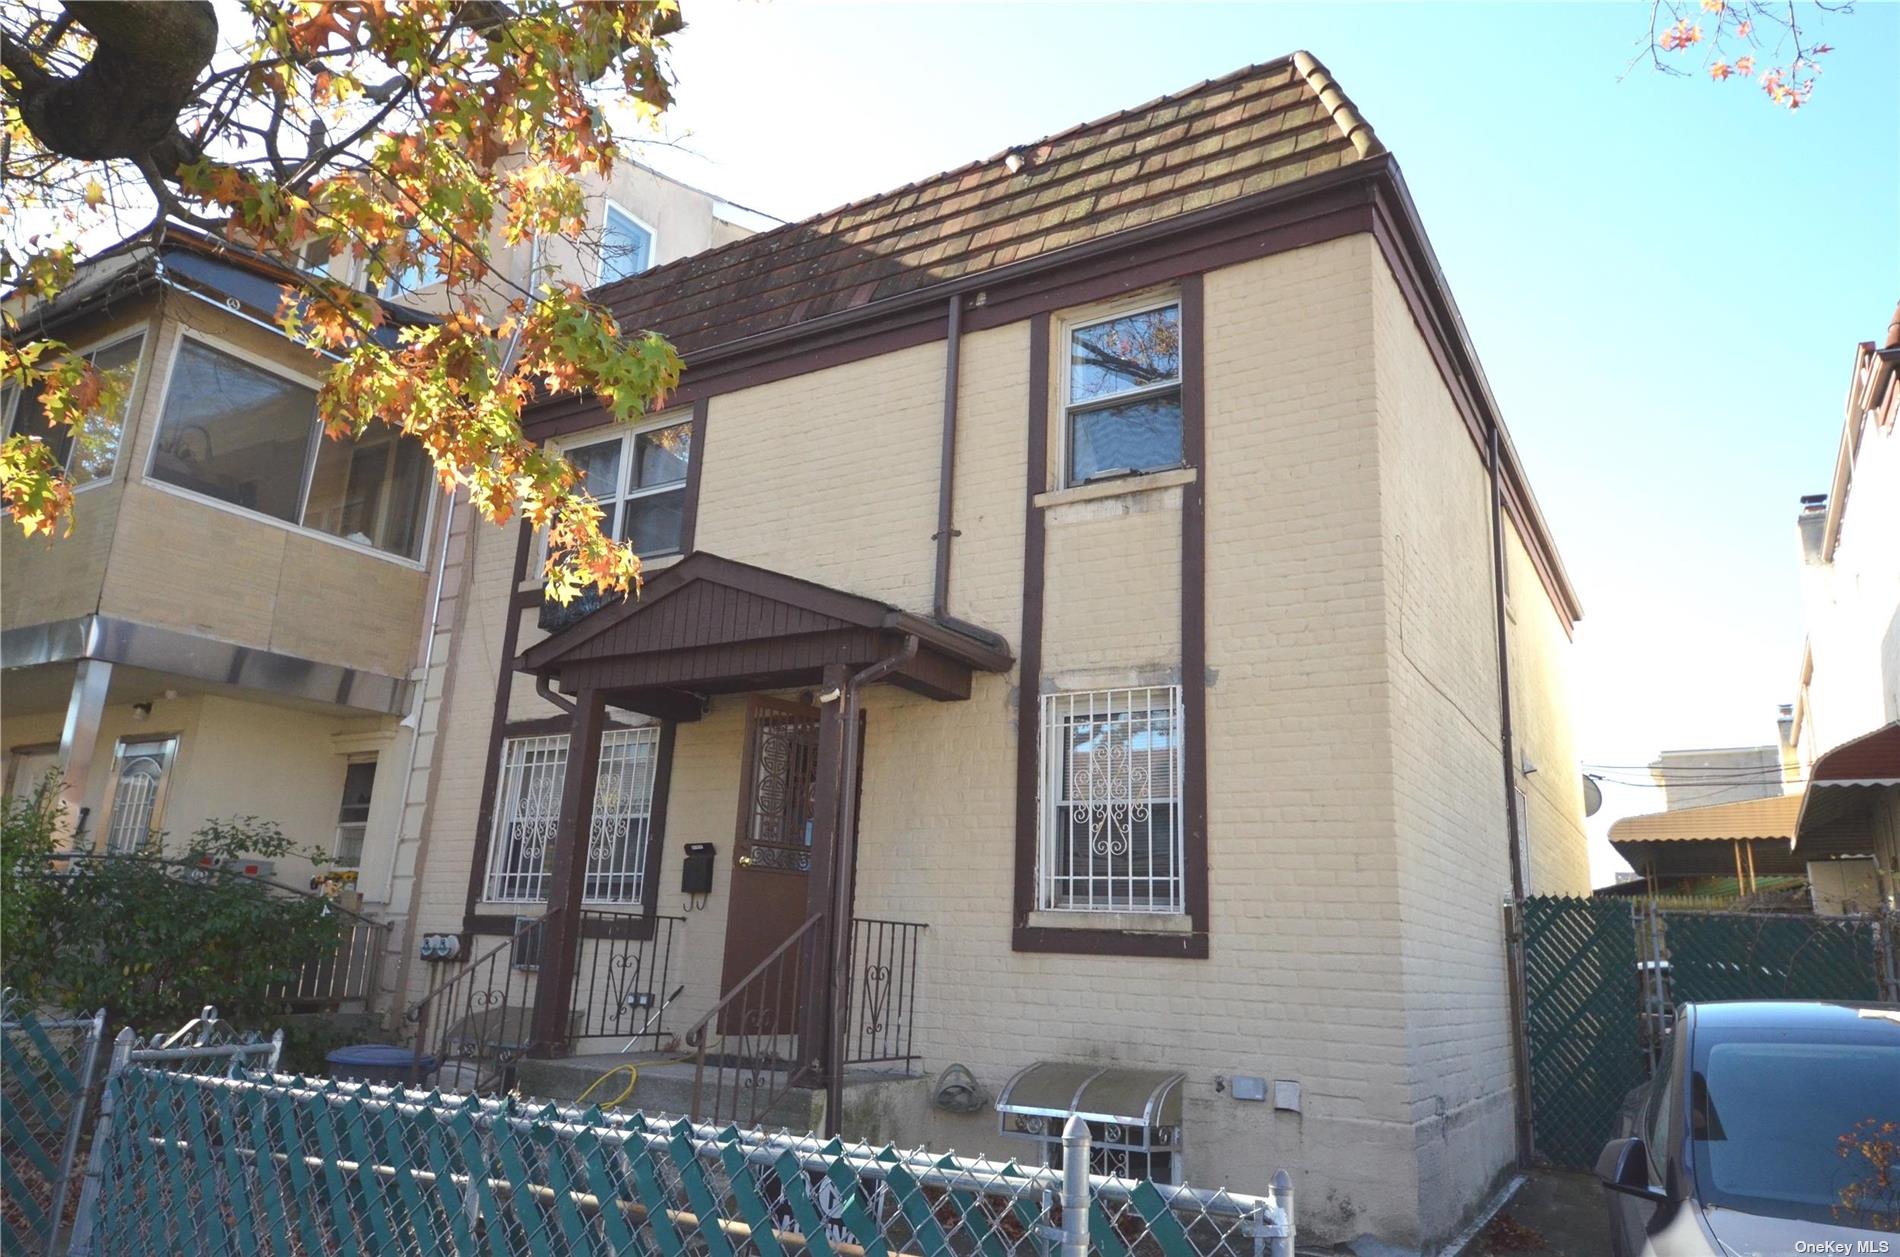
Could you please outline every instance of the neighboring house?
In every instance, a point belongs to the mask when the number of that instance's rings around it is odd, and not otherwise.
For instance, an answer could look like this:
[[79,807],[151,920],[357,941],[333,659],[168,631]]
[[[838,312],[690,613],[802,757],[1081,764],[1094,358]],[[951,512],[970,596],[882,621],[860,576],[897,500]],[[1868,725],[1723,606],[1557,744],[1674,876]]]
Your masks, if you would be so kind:
[[[324,363],[280,335],[273,322],[286,268],[191,230],[172,226],[159,246],[140,238],[90,259],[56,302],[13,312],[130,381],[123,412],[102,418],[98,448],[73,450],[66,432],[48,432],[77,486],[71,536],[27,538],[10,525],[0,546],[0,738],[7,789],[18,796],[55,770],[81,847],[133,851],[161,833],[174,853],[206,819],[253,815],[279,823],[294,842],[357,874],[369,910],[408,915],[407,884],[395,880],[402,833],[419,830],[431,761],[419,690],[454,630],[461,546],[470,522],[466,501],[442,496],[419,444],[381,429],[354,443],[322,439],[314,405]],[[588,189],[603,228],[601,260],[569,241],[552,242],[537,259],[542,271],[591,285],[744,236],[758,217],[624,161],[611,182]],[[384,293],[393,327],[422,320],[442,294],[432,277],[414,276]],[[0,394],[0,427],[37,432],[34,401]],[[538,251],[526,245],[498,253],[497,266],[525,281]],[[301,859],[270,874],[295,885],[313,871]],[[326,269],[354,264],[311,252],[305,264]]]
[[1879,347],[1869,341],[1856,347],[1832,484],[1827,496],[1806,498],[1798,522],[1801,543],[1803,599],[1807,628],[1792,735],[1806,782],[1795,842],[1795,854],[1810,861],[1847,857],[1871,858],[1879,896],[1890,906],[1900,904],[1900,308]]
[[[1738,803],[1734,786],[1681,812],[1671,789],[1666,813],[1620,819],[1610,830],[1610,841],[1652,884],[1733,875],[1746,887],[1761,875],[1805,875],[1818,911],[1859,911],[1900,902],[1900,533],[1900,316],[1899,309],[1881,347],[1866,342],[1856,348],[1831,492],[1803,498],[1797,526],[1801,550],[1803,604],[1807,626],[1796,703],[1780,709],[1780,747],[1732,752],[1666,752],[1656,766],[1688,775],[1685,762],[1705,769],[1698,781],[1753,772],[1760,765],[1786,782]],[[1735,764],[1717,764],[1720,754],[1735,757]]]
[[1770,797],[1782,793],[1786,785],[1781,749],[1775,746],[1664,750],[1649,767],[1652,778],[1662,790],[1664,811]]
[[[1514,1164],[1512,1033],[1502,906],[1514,890],[1582,894],[1589,883],[1564,666],[1578,605],[1392,157],[1321,65],[1299,53],[640,276],[603,294],[623,324],[668,334],[689,364],[670,409],[619,427],[588,397],[559,397],[531,412],[531,432],[563,448],[649,563],[642,595],[583,615],[541,605],[538,540],[485,529],[469,536],[463,630],[453,642],[414,928],[483,954],[554,902],[537,956],[536,1051],[618,1049],[573,1033],[574,990],[625,976],[572,971],[580,909],[628,914],[621,938],[666,926],[671,968],[639,980],[685,987],[665,1024],[690,1026],[781,942],[848,917],[924,925],[919,964],[884,1010],[914,1030],[917,1081],[833,1122],[851,1133],[1039,1159],[1079,1093],[1139,1084],[1159,1100],[1153,1129],[1099,1121],[1098,1138],[1149,1151],[1097,1152],[1100,1167],[1257,1191],[1281,1165],[1298,1173],[1307,1231],[1420,1246],[1454,1233]],[[955,1063],[1007,1101],[1067,1079],[1052,1121],[1027,1104],[959,1116],[932,1106],[926,1079]],[[853,999],[885,999],[888,974],[852,968]],[[817,1025],[832,1007],[815,988],[800,997]],[[408,997],[445,976],[413,965]]]

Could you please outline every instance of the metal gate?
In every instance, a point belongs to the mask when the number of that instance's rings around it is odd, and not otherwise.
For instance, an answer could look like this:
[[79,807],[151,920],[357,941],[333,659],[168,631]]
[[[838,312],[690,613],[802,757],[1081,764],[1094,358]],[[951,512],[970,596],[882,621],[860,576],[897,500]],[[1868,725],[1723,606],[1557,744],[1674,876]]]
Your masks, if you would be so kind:
[[0,994],[0,1231],[6,1253],[56,1252],[59,1235],[69,1217],[69,1201],[76,1199],[73,1168],[104,1027],[104,1010],[83,1018],[41,1018],[6,992]]
[[1562,1166],[1591,1166],[1611,1135],[1623,1098],[1646,1077],[1644,1055],[1638,1039],[1639,990],[1635,931],[1628,901],[1534,896],[1523,901],[1518,914],[1523,953],[1525,1033],[1529,1062],[1533,1149],[1539,1158]]
[[1646,1078],[1679,1004],[1746,999],[1900,1000],[1900,917],[1663,910],[1640,900],[1531,897],[1518,904],[1508,936],[1522,952],[1525,1051],[1528,1057],[1533,1152],[1537,1159],[1561,1166],[1589,1168],[1612,1135],[1627,1093]]

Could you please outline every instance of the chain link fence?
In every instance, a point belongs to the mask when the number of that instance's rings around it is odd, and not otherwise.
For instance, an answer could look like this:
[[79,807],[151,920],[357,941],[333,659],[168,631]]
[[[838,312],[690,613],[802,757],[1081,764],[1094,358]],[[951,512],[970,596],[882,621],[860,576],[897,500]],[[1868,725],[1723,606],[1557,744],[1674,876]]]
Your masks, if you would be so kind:
[[43,1017],[20,1004],[11,991],[0,993],[0,1233],[7,1253],[56,1253],[61,1235],[68,1229],[77,1195],[72,1189],[72,1170],[85,1124],[105,1018],[103,1009],[88,1017]]
[[100,1182],[88,1252],[313,1255],[335,1253],[524,1255],[650,1253],[663,1257],[1260,1257],[1292,1257],[1294,1237],[1291,1181],[1282,1173],[1270,1198],[1089,1176],[1087,1126],[1076,1120],[1064,1140],[1065,1171],[761,1131],[347,1082],[255,1073],[239,1077],[183,1074],[129,1064],[113,1076],[113,1126],[101,1137]]

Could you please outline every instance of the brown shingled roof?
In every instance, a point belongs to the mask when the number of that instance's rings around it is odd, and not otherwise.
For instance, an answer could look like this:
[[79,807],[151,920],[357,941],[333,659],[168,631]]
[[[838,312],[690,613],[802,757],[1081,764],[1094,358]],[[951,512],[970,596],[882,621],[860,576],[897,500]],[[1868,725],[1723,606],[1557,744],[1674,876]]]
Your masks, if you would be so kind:
[[[1383,151],[1372,131],[1318,61],[1300,51],[883,194],[648,271],[595,291],[624,327],[662,332],[690,362],[694,353],[1222,203],[1335,169]],[[1005,163],[1012,154],[1023,158],[1017,173]]]

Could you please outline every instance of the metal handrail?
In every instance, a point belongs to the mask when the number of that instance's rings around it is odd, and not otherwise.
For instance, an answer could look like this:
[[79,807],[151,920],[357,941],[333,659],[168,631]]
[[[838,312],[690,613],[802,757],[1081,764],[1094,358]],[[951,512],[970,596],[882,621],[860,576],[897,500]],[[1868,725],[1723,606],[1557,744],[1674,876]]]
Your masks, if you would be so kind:
[[[800,1026],[801,996],[819,979],[818,966],[822,959],[822,931],[829,914],[820,912],[807,919],[726,993],[682,1038],[692,1052],[695,1065],[690,1117],[715,1122],[739,1118],[740,1101],[746,1097],[744,1121],[762,1121],[780,1099],[815,1068],[805,1027]],[[706,1078],[709,1042],[716,1033],[720,1051],[714,1059],[710,1112],[702,1112],[707,1096]],[[790,1058],[778,1051],[780,1038],[793,1040]],[[780,1029],[789,996],[792,1030]],[[729,1100],[734,1112],[724,1112]]]
[[[411,1082],[424,1083],[423,1059],[433,1054],[438,1068],[447,1062],[451,1024],[444,1016],[438,1022],[434,1053],[427,1051],[432,1015],[461,1006],[463,1026],[475,1019],[486,1027],[487,1019],[498,1014],[505,1030],[507,1009],[519,975],[519,992],[526,997],[531,980],[504,957],[532,939],[537,958],[540,950],[540,935],[549,920],[562,910],[557,907],[521,923],[508,938],[462,965],[457,972],[412,1003],[404,1012],[403,1021],[415,1026],[411,1066]],[[515,1062],[538,1046],[535,1041],[492,1043],[480,1038],[474,1043],[478,1074],[472,1085],[460,1089],[479,1091],[488,1083],[511,1085]],[[491,1046],[496,1051],[492,1071],[481,1063]],[[499,988],[495,984],[497,967],[506,964]],[[524,1000],[520,1006],[526,1016],[531,1006]],[[466,1051],[457,1054],[457,1059],[470,1059]]]

